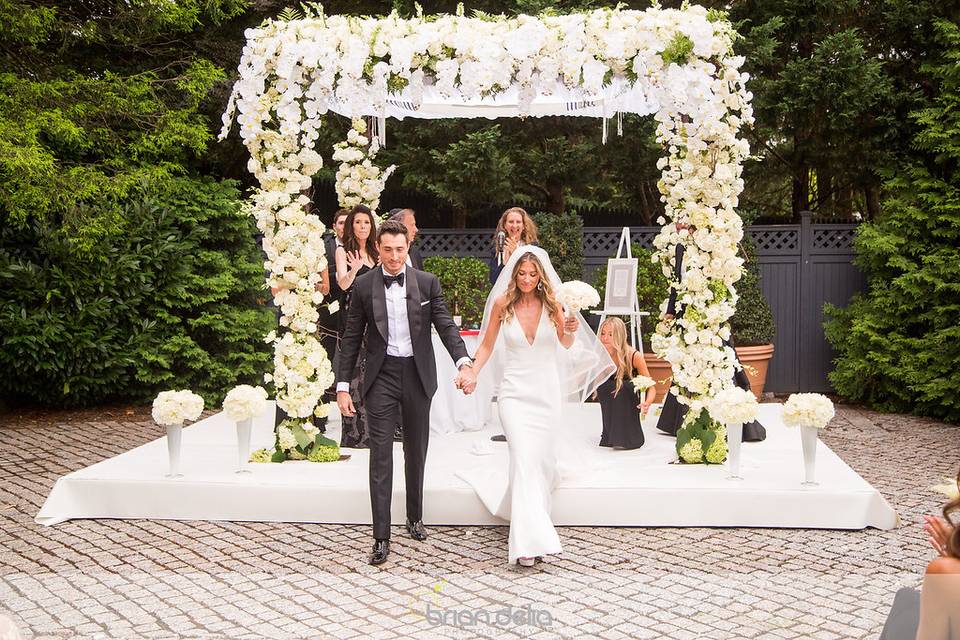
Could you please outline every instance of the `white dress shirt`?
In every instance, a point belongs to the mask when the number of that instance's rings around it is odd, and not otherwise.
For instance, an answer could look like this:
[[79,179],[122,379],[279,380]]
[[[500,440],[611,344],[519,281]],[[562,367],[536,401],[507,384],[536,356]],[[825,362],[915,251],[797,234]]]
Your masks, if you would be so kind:
[[[388,330],[386,355],[397,357],[409,357],[413,356],[412,338],[410,334],[409,323],[407,312],[407,279],[410,275],[405,266],[400,273],[404,273],[404,283],[385,286],[385,296]],[[337,392],[349,390],[349,382],[337,382]],[[456,362],[457,369],[472,362],[471,358],[465,357]],[[389,275],[384,270],[384,276]]]

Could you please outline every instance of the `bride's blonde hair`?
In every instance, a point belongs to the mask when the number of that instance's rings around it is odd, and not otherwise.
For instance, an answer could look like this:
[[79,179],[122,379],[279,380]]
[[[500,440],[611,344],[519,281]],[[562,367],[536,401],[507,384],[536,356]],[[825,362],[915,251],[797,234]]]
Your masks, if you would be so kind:
[[531,252],[527,252],[518,259],[514,267],[512,275],[505,294],[506,302],[503,321],[507,320],[513,316],[515,304],[519,301],[522,293],[516,284],[516,278],[521,266],[526,263],[534,264],[540,278],[535,292],[547,310],[551,323],[558,329],[555,318],[560,309],[560,305],[557,300],[551,284],[545,276],[545,271],[538,257]]
[[602,334],[604,327],[609,328],[611,335],[611,343],[613,350],[611,357],[616,367],[616,378],[614,396],[618,394],[622,386],[624,376],[633,377],[634,369],[632,362],[633,350],[628,344],[626,326],[622,319],[615,317],[611,317],[604,320],[600,327],[598,334]]

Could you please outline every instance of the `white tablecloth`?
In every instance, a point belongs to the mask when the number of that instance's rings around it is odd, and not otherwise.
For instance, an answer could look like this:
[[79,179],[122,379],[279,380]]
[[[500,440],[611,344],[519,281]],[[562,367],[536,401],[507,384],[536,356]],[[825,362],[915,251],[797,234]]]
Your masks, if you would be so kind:
[[[489,394],[477,393],[467,396],[455,387],[453,382],[457,375],[454,363],[435,330],[432,337],[437,369],[438,389],[432,400],[430,416],[430,433],[443,434],[480,430],[492,421],[492,403],[481,403],[478,397],[489,397]],[[479,344],[478,337],[473,335],[462,336],[468,352],[472,357]],[[482,380],[478,385],[478,391],[483,391]]]

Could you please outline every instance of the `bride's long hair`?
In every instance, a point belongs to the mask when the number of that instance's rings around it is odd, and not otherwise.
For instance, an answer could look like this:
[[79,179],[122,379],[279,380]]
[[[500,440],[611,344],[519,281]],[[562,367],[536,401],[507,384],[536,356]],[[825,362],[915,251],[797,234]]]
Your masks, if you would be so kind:
[[613,396],[617,395],[621,389],[625,374],[631,378],[635,372],[632,362],[632,348],[628,345],[625,323],[620,318],[612,317],[604,320],[599,329],[601,336],[605,327],[611,331],[611,343],[613,347],[611,358],[616,368],[616,378]]
[[514,315],[514,308],[522,294],[516,283],[517,274],[523,264],[529,263],[534,265],[539,276],[539,282],[535,290],[536,294],[548,311],[548,315],[552,324],[557,328],[555,317],[561,308],[557,300],[549,279],[545,277],[545,271],[537,256],[529,252],[520,257],[514,267],[513,272],[505,294],[507,302],[504,311],[504,322]]

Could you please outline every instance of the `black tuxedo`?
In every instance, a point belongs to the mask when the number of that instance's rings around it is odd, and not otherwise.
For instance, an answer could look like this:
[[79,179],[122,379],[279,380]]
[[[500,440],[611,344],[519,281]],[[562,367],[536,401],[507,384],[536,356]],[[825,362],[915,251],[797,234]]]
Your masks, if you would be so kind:
[[412,267],[420,271],[424,271],[424,265],[423,258],[417,246],[411,244],[408,253]]
[[455,362],[469,355],[443,300],[438,279],[432,274],[407,267],[405,271],[406,310],[413,357],[387,356],[389,322],[383,270],[378,267],[355,279],[344,333],[341,338],[337,382],[342,383],[351,380],[363,338],[366,344],[365,380],[361,393],[366,411],[370,459],[370,488],[374,535],[378,539],[389,539],[393,468],[393,439],[398,418],[402,418],[407,518],[412,521],[422,520],[423,474],[429,436],[429,414],[431,400],[438,386],[430,327],[435,327],[444,345]]

